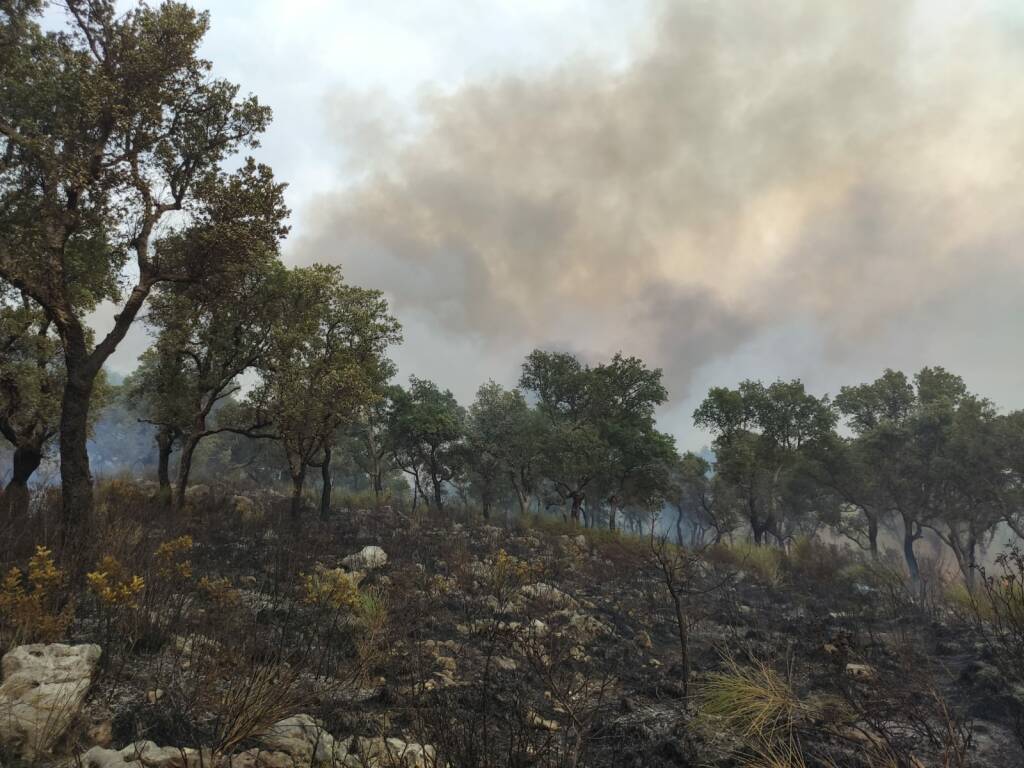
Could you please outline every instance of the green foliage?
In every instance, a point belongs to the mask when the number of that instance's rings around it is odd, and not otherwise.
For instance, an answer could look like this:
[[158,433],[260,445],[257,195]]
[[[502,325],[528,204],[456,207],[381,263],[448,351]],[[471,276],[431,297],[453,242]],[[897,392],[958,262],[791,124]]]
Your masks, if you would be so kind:
[[[253,214],[253,205],[274,205],[273,201],[245,197],[241,178],[266,178],[267,171],[249,163],[234,177],[221,173],[221,162],[240,149],[255,146],[271,115],[254,97],[238,98],[238,86],[210,76],[211,65],[197,53],[208,26],[207,16],[180,2],[138,6],[119,13],[113,0],[71,0],[65,4],[66,29],[47,33],[41,26],[42,3],[9,5],[0,29],[4,45],[0,77],[0,278],[36,301],[58,332],[67,371],[65,401],[76,403],[62,412],[61,467],[66,516],[73,519],[87,515],[93,504],[86,442],[90,400],[103,364],[117,348],[154,287],[163,282],[187,283],[227,275],[247,265],[251,242],[234,243],[236,231],[223,223],[244,221]],[[86,314],[106,298],[120,305],[111,330],[94,344],[85,322]]]
[[400,325],[388,312],[388,305],[381,293],[345,284],[338,267],[315,265],[289,271],[284,278],[283,315],[288,321],[274,324],[261,368],[261,381],[249,398],[253,408],[268,423],[272,423],[287,457],[293,480],[300,491],[306,468],[332,448],[340,427],[358,420],[360,411],[377,399],[394,368],[385,355],[388,346],[400,340]]
[[490,380],[479,388],[476,399],[468,410],[465,433],[464,462],[482,504],[485,517],[489,516],[491,507],[508,492],[510,483],[517,475],[516,450],[519,446],[522,432],[528,427],[529,409],[522,395],[518,390],[509,391]]
[[[147,271],[205,269],[201,263],[153,258],[132,228],[121,228],[121,221],[140,220],[146,228],[171,210],[185,207],[195,189],[208,185],[221,160],[239,147],[252,146],[271,114],[253,98],[237,99],[237,86],[209,77],[210,63],[198,57],[197,50],[208,27],[208,17],[179,2],[116,12],[113,2],[68,3],[67,34],[44,34],[33,14],[23,13],[18,24],[9,26],[0,103],[4,142],[10,161],[3,165],[4,236],[0,254],[3,276],[23,284],[48,309],[66,298],[77,314],[86,311],[103,299],[120,299],[120,276],[130,250],[135,250]],[[58,267],[69,293],[57,296],[46,273]],[[49,228],[58,226],[65,242],[57,246]],[[64,196],[48,194],[50,188],[64,188]]]
[[730,543],[722,541],[706,551],[709,561],[749,572],[758,581],[764,584],[775,586],[781,583],[784,553],[780,549],[753,544],[745,541]]
[[59,422],[61,397],[65,375],[62,363],[62,345],[52,330],[52,325],[40,307],[26,295],[7,290],[0,293],[0,433],[15,447],[24,446],[42,453],[56,434]]
[[729,503],[727,495],[717,496],[715,492],[712,465],[706,458],[688,451],[680,459],[671,470],[671,492],[669,501],[677,510],[675,525],[678,545],[684,543],[684,522],[691,527],[690,544],[696,546],[702,545],[706,533],[712,531],[716,541],[736,527],[735,507]]
[[543,417],[541,473],[553,490],[563,501],[570,501],[573,520],[578,520],[585,500],[594,513],[606,501],[612,526],[617,509],[630,504],[645,512],[658,507],[669,492],[670,468],[677,459],[673,438],[654,429],[654,410],[667,399],[660,369],[649,369],[640,359],[616,354],[609,362],[587,367],[570,354],[535,350],[525,360],[519,386],[536,398],[538,411]]
[[735,390],[714,387],[694,413],[695,424],[715,434],[716,472],[716,498],[733,500],[735,512],[747,520],[758,544],[769,534],[781,541],[796,530],[807,501],[807,495],[815,489],[804,481],[808,471],[808,460],[815,446],[828,439],[835,427],[836,417],[828,398],[818,398],[808,393],[800,380],[788,382],[778,381],[766,386],[760,382],[746,380]]
[[999,416],[991,402],[970,393],[961,378],[939,367],[921,369],[910,382],[904,374],[888,370],[873,383],[843,388],[835,401],[855,435],[844,450],[834,452],[843,459],[832,464],[831,474],[843,498],[868,511],[877,520],[890,510],[898,510],[904,530],[904,552],[912,578],[918,580],[918,563],[912,546],[929,527],[951,548],[969,588],[973,584],[977,553],[987,542],[1003,517],[1019,482],[1007,457],[1014,455],[1006,441],[1012,418]]
[[164,286],[153,295],[147,322],[157,341],[147,349],[129,383],[130,393],[146,420],[156,426],[161,455],[161,482],[166,482],[166,459],[176,442],[182,442],[177,485],[179,506],[188,482],[193,455],[201,440],[225,431],[256,432],[263,426],[257,414],[238,408],[222,408],[239,389],[238,378],[261,364],[269,352],[273,329],[284,321],[286,271],[279,261],[278,240],[285,234],[283,186],[275,182],[269,170],[250,163],[237,173],[216,182],[209,191],[212,209],[175,237],[169,248],[206,251],[221,269],[200,281]]
[[390,427],[397,464],[413,476],[415,483],[419,484],[423,475],[430,484],[433,504],[440,510],[444,505],[444,485],[456,479],[463,469],[465,456],[460,443],[464,435],[466,414],[450,391],[441,389],[433,382],[412,376],[408,389],[396,388],[393,392],[393,409],[390,415]]

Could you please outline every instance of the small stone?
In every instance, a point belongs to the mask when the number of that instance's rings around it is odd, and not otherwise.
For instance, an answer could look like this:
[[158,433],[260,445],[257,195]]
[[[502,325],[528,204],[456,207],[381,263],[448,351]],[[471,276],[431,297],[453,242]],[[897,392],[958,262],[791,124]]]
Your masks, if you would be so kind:
[[846,674],[853,679],[862,680],[873,680],[876,676],[876,670],[871,666],[866,664],[848,663],[846,666]]
[[516,671],[518,667],[517,663],[512,659],[504,656],[496,656],[493,660],[494,665],[498,670],[510,672]]
[[86,735],[89,743],[103,747],[109,746],[113,739],[113,728],[112,721],[109,717],[91,723],[86,730]]
[[556,721],[544,718],[537,713],[531,710],[528,714],[528,723],[534,728],[551,732],[559,731],[560,727]]

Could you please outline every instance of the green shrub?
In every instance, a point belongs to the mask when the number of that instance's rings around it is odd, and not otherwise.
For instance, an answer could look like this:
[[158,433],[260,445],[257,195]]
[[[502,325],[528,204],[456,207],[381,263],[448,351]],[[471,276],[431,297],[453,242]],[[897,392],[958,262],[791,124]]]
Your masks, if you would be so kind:
[[781,583],[783,554],[780,550],[769,546],[759,546],[749,542],[739,542],[731,543],[721,542],[708,550],[707,556],[710,562],[749,572],[758,582],[774,586]]

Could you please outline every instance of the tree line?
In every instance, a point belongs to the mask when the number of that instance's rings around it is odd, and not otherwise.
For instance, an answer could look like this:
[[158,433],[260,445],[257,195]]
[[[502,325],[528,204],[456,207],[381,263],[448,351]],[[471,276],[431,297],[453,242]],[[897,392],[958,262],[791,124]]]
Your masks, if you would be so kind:
[[[671,506],[680,544],[747,531],[756,543],[782,545],[825,524],[878,557],[880,531],[895,525],[912,578],[920,575],[914,544],[930,531],[947,545],[970,584],[979,555],[1000,525],[1023,532],[1020,495],[1024,466],[1024,413],[1004,414],[942,368],[925,368],[913,377],[887,370],[874,382],[844,388],[833,398],[810,395],[800,382],[742,382],[736,389],[712,388],[693,418],[714,437],[711,454],[678,453],[672,437],[657,430],[654,411],[668,400],[661,372],[623,353],[590,365],[567,353],[536,350],[527,357],[515,389],[487,382],[467,409],[431,381],[412,377],[406,387],[396,384],[388,349],[401,341],[401,329],[380,292],[350,285],[335,266],[285,267],[280,248],[289,231],[284,187],[269,167],[241,154],[256,147],[272,116],[268,108],[211,72],[211,64],[197,54],[210,19],[183,3],[167,2],[118,13],[110,0],[66,0],[66,26],[46,31],[39,0],[0,2],[0,433],[13,448],[10,479],[1,503],[9,516],[25,515],[30,479],[49,449],[59,451],[63,515],[70,531],[88,522],[94,499],[87,440],[99,413],[116,393],[154,432],[160,495],[167,504],[183,505],[198,448],[228,434],[274,449],[291,481],[291,509],[299,516],[310,474],[318,470],[322,510],[328,510],[338,460],[364,475],[379,504],[394,487],[409,487],[413,503],[443,512],[455,499],[478,506],[486,518],[496,509],[560,509],[573,523],[636,528]],[[107,383],[104,366],[135,322],[144,322],[153,338],[137,369],[120,389]],[[104,301],[117,305],[111,329],[98,337],[86,319]]]

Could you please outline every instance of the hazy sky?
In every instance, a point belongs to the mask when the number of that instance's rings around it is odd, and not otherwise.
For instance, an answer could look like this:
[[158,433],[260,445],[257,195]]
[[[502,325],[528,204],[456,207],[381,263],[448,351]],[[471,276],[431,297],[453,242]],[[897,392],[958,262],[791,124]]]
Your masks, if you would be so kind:
[[[273,106],[276,118],[257,155],[289,183],[294,229],[285,253],[289,263],[341,262],[350,280],[385,290],[405,328],[406,343],[394,354],[402,372],[433,378],[468,403],[483,379],[514,384],[522,357],[535,346],[564,349],[595,359],[623,349],[663,368],[673,400],[660,419],[684,447],[700,447],[708,438],[692,430],[690,414],[708,386],[753,378],[800,377],[817,393],[872,378],[885,367],[948,366],[1004,407],[1024,407],[1024,172],[1024,18],[1013,3],[961,0],[711,1],[531,0],[292,0],[217,0],[197,4],[212,11],[212,29],[204,49],[220,73]],[[128,369],[145,340],[135,332],[112,366]]]

